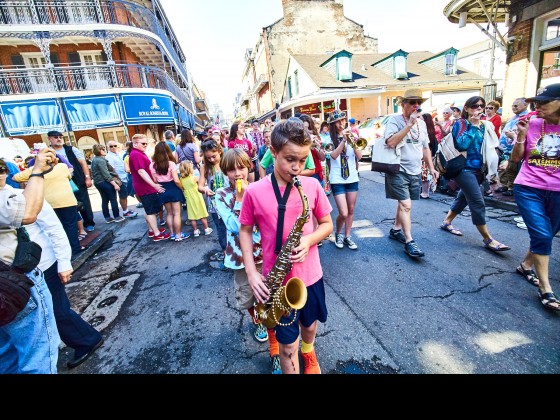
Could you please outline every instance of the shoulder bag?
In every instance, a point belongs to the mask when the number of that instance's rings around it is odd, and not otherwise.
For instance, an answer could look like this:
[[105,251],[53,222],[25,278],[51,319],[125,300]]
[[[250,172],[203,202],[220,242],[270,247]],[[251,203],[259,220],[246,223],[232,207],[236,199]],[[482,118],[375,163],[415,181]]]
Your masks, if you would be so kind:
[[[434,168],[447,180],[457,177],[463,170],[465,166],[467,153],[466,151],[459,151],[455,146],[455,141],[453,135],[452,131],[443,138],[438,146],[438,150],[433,158]],[[466,129],[466,122],[462,119],[458,121],[461,125],[461,129],[459,133],[459,137]]]
[[396,175],[400,172],[401,162],[401,157],[400,148],[405,145],[402,141],[395,149],[388,147],[385,143],[385,137],[380,137],[376,139],[374,147],[372,151],[372,171],[380,172],[392,175]]

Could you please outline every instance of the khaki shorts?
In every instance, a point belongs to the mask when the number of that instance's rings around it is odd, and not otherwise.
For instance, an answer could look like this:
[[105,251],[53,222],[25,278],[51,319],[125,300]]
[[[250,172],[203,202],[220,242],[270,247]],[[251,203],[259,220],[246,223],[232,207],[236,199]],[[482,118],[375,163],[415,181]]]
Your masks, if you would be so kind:
[[[252,290],[248,282],[248,277],[246,273],[245,269],[234,270],[234,281],[235,297],[237,306],[239,310],[247,310],[251,308],[256,301],[253,294]],[[259,273],[262,273],[262,264],[258,264],[257,269]]]

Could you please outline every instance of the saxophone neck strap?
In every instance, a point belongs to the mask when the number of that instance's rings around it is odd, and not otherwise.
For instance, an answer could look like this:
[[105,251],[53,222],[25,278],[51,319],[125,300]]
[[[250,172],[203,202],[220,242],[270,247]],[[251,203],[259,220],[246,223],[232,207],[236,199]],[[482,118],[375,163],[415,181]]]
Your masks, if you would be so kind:
[[283,233],[285,213],[286,212],[287,204],[291,191],[293,183],[288,183],[285,191],[283,197],[282,195],[276,178],[274,172],[271,176],[271,179],[278,205],[278,218],[277,225],[276,242],[276,246],[275,253],[278,254],[280,253],[282,246]]

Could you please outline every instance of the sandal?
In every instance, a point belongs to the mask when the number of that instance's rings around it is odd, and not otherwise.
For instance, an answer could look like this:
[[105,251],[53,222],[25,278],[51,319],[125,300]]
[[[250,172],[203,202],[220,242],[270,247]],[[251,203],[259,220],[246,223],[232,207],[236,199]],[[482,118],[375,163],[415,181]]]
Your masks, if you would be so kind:
[[542,305],[549,309],[556,311],[560,311],[560,303],[553,292],[543,293],[542,294],[539,289],[538,294],[538,295]]
[[457,236],[463,236],[462,232],[456,229],[450,224],[443,223],[440,227],[441,229],[450,233]]
[[79,241],[80,241],[84,240],[87,236],[87,233],[83,234],[79,234],[78,239],[79,237]]
[[[486,248],[495,252],[501,252],[510,250],[511,248],[499,242],[494,240],[493,238],[489,238],[488,240],[483,240],[485,247]],[[494,241],[498,244],[494,246],[489,245]]]
[[524,269],[523,265],[521,264],[516,268],[516,272],[522,275],[525,279],[528,282],[532,285],[538,287],[540,282],[538,277],[533,269]]

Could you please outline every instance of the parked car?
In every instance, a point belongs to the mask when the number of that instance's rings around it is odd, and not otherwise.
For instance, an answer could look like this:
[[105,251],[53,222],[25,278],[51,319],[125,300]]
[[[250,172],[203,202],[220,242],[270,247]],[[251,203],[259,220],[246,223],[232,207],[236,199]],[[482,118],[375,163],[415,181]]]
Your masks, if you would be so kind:
[[367,139],[368,145],[362,152],[362,159],[370,159],[371,157],[372,149],[375,143],[375,141],[379,136],[378,130],[380,129],[382,122],[385,117],[376,117],[367,120],[358,126],[360,137]]

